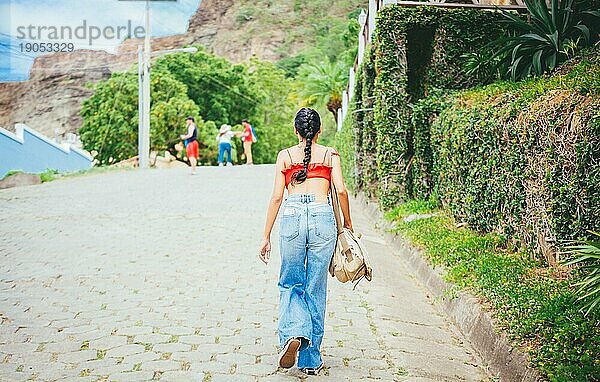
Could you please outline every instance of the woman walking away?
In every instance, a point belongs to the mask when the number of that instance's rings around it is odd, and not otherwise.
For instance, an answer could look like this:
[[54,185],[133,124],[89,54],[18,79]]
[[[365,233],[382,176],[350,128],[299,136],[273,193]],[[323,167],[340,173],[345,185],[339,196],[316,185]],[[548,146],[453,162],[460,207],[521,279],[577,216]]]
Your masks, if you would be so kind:
[[[322,127],[319,115],[314,109],[302,108],[295,117],[295,131],[300,144],[280,151],[277,158],[274,188],[267,213],[263,242],[260,249],[259,257],[265,264],[269,262],[271,248],[270,235],[280,207],[284,202],[280,225],[281,270],[278,285],[280,293],[279,320],[278,327],[281,350],[279,357],[279,367],[292,368],[296,363],[301,371],[309,375],[316,375],[324,368],[320,350],[324,329],[328,267],[336,244],[337,230],[331,202],[328,196],[331,179],[337,190],[344,219],[344,226],[352,230],[348,196],[342,175],[339,155],[334,149],[316,144]],[[283,201],[284,187],[289,193]]]
[[224,166],[224,154],[227,153],[227,165],[232,167],[232,161],[231,138],[235,136],[241,136],[241,132],[233,132],[230,125],[223,124],[220,129],[218,135],[215,137],[219,144],[219,153],[218,160],[219,166]]
[[191,165],[191,174],[194,175],[196,170],[196,167],[199,156],[199,147],[197,139],[198,131],[193,117],[190,116],[186,118],[187,129],[187,134],[180,135],[181,139],[185,140],[186,153]]

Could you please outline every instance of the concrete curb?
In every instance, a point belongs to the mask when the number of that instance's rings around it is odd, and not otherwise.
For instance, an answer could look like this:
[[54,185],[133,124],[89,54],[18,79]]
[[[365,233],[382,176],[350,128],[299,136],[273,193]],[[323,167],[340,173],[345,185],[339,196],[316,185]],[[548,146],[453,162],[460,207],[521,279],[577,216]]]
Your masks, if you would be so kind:
[[500,381],[513,382],[533,382],[542,380],[537,370],[529,366],[528,356],[513,346],[504,334],[497,332],[493,320],[489,314],[483,310],[476,297],[461,291],[455,291],[455,286],[443,280],[443,267],[432,268],[426,261],[422,251],[411,245],[406,239],[388,232],[387,228],[393,227],[384,218],[377,203],[370,201],[361,193],[355,198],[359,205],[383,232],[386,241],[400,253],[402,258],[413,270],[418,278],[429,290],[436,299],[439,307],[453,322],[475,349],[488,363],[492,372],[500,377]]

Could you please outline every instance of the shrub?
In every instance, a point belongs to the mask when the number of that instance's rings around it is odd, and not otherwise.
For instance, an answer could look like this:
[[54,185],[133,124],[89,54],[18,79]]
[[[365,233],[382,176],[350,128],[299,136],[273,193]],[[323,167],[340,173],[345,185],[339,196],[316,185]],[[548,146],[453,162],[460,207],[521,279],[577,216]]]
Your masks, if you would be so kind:
[[600,113],[600,100],[597,93],[593,94],[587,88],[581,92],[581,84],[588,84],[591,89],[598,89],[600,80],[600,64],[597,53],[593,53],[576,65],[570,73],[519,83],[499,83],[477,90],[459,93],[431,126],[431,143],[434,155],[434,184],[442,203],[450,209],[456,218],[483,232],[500,232],[534,248],[545,256],[550,263],[554,263],[554,243],[558,240],[585,238],[588,230],[596,229],[600,216]]

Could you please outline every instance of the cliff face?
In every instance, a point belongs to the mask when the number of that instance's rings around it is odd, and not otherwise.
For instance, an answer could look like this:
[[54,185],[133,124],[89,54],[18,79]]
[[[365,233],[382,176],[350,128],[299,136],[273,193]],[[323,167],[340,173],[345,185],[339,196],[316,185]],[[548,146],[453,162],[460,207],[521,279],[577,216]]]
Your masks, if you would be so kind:
[[[326,7],[322,7],[323,0],[315,1],[311,9],[303,3],[288,1],[257,1],[245,6],[232,0],[202,0],[199,8],[190,20],[187,32],[183,34],[153,39],[153,50],[172,49],[191,44],[202,44],[209,51],[235,62],[241,62],[253,55],[266,60],[275,60],[297,52],[311,42],[305,38],[306,30],[297,29],[312,18],[327,16],[345,17],[348,13],[366,1],[354,0],[334,2]],[[58,53],[36,57],[32,67],[29,80],[17,83],[0,83],[0,126],[13,131],[15,123],[23,123],[51,137],[77,131],[82,123],[79,113],[82,101],[91,95],[91,90],[85,85],[110,77],[112,72],[126,70],[137,63],[137,47],[144,42],[137,39],[128,39],[120,45],[116,55],[100,51],[80,50],[70,53]]]
[[[62,136],[70,132],[76,133],[83,121],[79,115],[82,101],[90,96],[93,92],[85,85],[109,78],[112,72],[125,70],[137,63],[137,47],[142,41],[127,40],[120,46],[117,54],[111,54],[103,51],[79,50],[69,53],[58,53],[36,57],[30,72],[30,80],[22,82],[0,83],[0,126],[14,132],[15,123],[24,123],[50,137]],[[189,43],[189,36],[177,35],[163,38],[153,39],[153,50],[172,49]]]

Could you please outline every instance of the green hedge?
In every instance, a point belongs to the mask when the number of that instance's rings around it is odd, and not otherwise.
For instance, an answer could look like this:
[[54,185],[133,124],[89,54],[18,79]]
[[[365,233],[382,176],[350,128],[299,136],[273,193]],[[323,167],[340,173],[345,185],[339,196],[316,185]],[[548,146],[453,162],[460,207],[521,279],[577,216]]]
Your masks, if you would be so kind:
[[374,50],[370,47],[365,54],[365,59],[362,65],[362,69],[359,73],[360,83],[359,87],[360,93],[356,90],[357,106],[361,105],[362,112],[357,113],[357,122],[361,120],[362,126],[357,124],[355,129],[362,132],[362,143],[358,151],[360,154],[357,160],[358,172],[361,176],[363,189],[368,197],[375,197],[377,192],[377,185],[379,182],[377,170],[377,157],[376,153],[377,147],[376,136],[377,134],[374,123],[374,103],[375,79],[376,75],[374,61]]
[[598,229],[600,218],[600,85],[600,59],[597,52],[584,59],[567,73],[520,83],[500,83],[457,95],[431,126],[431,144],[433,148],[436,190],[443,204],[451,210],[455,217],[480,231],[503,233],[535,248],[553,262],[552,247],[559,240],[588,237],[587,230]]
[[[342,165],[342,170],[346,186],[352,190],[358,189],[356,183],[358,178],[356,172],[356,146],[355,142],[356,138],[354,129],[343,129],[343,130],[335,135],[333,145],[340,154]],[[346,117],[344,124],[346,126],[350,126],[352,122],[352,118],[356,114],[351,112],[356,108],[352,108],[350,113]]]

